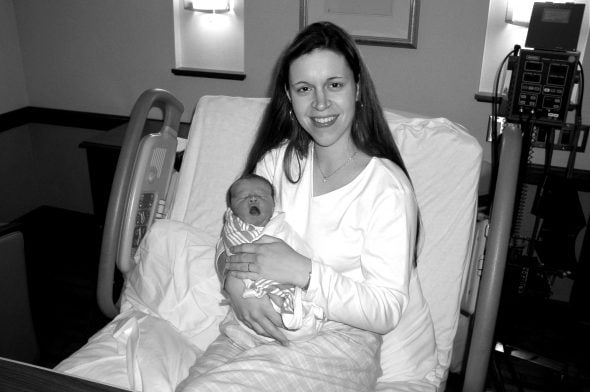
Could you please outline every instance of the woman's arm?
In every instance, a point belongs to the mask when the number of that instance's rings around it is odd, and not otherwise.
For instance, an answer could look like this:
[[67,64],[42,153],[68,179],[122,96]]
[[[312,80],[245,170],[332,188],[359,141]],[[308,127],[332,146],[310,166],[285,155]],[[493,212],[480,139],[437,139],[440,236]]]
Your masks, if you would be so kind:
[[262,278],[266,278],[289,285],[296,286],[302,288],[307,288],[310,280],[311,268],[311,259],[305,256],[300,254],[289,245],[281,239],[265,235],[254,243],[248,243],[237,245],[231,249],[234,254],[227,262],[227,270],[231,271],[231,276],[242,279],[249,279],[256,280]]
[[216,262],[216,269],[221,285],[222,289],[237,317],[249,327],[261,335],[273,338],[278,341],[283,345],[288,345],[288,340],[282,332],[277,327],[283,327],[282,319],[272,306],[267,295],[260,298],[243,298],[242,294],[244,289],[243,281],[227,274],[226,265],[227,259],[225,249],[219,248],[219,243]]
[[390,331],[396,327],[408,302],[409,283],[414,255],[415,240],[417,223],[417,208],[412,191],[388,190],[377,197],[363,234],[364,238],[360,259],[362,276],[352,278],[327,265],[313,261],[310,285],[304,298],[323,308],[328,319],[345,323],[360,328],[383,334]]
[[276,326],[283,326],[282,320],[280,314],[274,310],[267,295],[260,298],[243,298],[242,294],[244,287],[242,280],[228,275],[225,282],[225,290],[230,300],[230,303],[237,317],[249,327],[261,335],[273,338],[278,341],[283,345],[288,345],[288,339]]

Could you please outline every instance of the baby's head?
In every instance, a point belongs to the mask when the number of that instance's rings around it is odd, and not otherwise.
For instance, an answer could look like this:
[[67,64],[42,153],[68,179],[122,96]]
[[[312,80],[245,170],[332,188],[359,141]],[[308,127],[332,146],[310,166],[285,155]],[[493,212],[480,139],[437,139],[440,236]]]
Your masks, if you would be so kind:
[[263,177],[254,174],[250,174],[241,177],[232,184],[229,189],[227,195],[227,203],[235,215],[247,223],[257,226],[264,226],[271,219],[274,208],[274,189],[271,183]]

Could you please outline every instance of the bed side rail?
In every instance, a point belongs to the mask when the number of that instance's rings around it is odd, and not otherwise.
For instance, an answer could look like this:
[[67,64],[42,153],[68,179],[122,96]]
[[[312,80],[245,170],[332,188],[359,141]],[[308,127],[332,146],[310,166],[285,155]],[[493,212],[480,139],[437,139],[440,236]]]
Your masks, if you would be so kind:
[[478,295],[472,334],[468,354],[463,387],[463,392],[480,392],[484,390],[489,361],[493,344],[494,334],[508,251],[518,179],[521,152],[522,138],[520,127],[515,124],[507,124],[502,133],[500,140],[500,155],[498,171],[490,216],[489,228],[482,274]]
[[[133,107],[116,168],[106,216],[100,255],[97,288],[97,299],[99,307],[103,313],[109,317],[115,317],[119,312],[118,301],[113,300],[113,290],[116,264],[123,268],[123,273],[128,272],[129,261],[120,259],[121,248],[129,248],[129,244],[122,245],[123,241],[129,242],[130,234],[123,232],[123,226],[128,230],[134,230],[133,225],[124,225],[130,216],[135,220],[141,192],[137,192],[134,185],[143,182],[137,176],[136,172],[138,168],[149,175],[147,165],[141,163],[143,154],[138,154],[139,146],[155,149],[165,144],[167,149],[175,149],[169,142],[174,138],[174,144],[179,129],[181,116],[184,109],[183,105],[170,93],[161,89],[150,89],[141,94]],[[163,118],[163,123],[159,134],[152,135],[143,141],[145,126],[149,113],[155,108],[161,111]],[[155,135],[167,140],[163,144],[160,140],[156,143],[151,142]],[[125,257],[130,258],[130,252],[126,252]],[[156,172],[160,172],[162,168],[157,167]]]

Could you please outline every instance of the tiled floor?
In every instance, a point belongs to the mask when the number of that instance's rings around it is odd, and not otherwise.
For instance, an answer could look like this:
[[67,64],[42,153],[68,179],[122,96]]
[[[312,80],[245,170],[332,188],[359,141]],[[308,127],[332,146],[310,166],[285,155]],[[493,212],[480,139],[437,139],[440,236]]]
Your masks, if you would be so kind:
[[[100,229],[93,216],[50,208],[40,208],[23,218],[26,228],[27,258],[32,310],[41,352],[40,365],[50,367],[54,366],[84,344],[88,338],[109,321],[100,312],[96,304],[95,292],[100,244]],[[562,391],[567,392],[590,391],[590,329],[588,324],[580,323],[573,319],[566,304],[504,296],[498,329],[498,337],[504,342],[552,359],[563,366],[557,370],[536,364],[532,361],[509,357],[498,353],[494,354],[488,384],[488,391]],[[449,391],[460,391],[461,381],[454,377],[449,381]]]

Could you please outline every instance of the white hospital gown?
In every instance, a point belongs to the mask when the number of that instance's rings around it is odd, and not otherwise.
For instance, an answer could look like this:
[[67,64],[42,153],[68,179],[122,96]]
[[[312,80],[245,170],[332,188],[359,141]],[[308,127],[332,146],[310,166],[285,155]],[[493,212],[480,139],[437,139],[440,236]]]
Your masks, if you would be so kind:
[[399,167],[387,160],[373,157],[366,167],[352,182],[332,192],[313,197],[312,160],[305,163],[301,180],[294,185],[288,181],[282,169],[284,146],[270,152],[258,166],[257,173],[269,179],[276,187],[276,207],[285,213],[285,219],[313,250],[311,282],[304,299],[322,308],[328,320],[317,337],[305,342],[296,342],[287,347],[268,345],[245,351],[229,347],[222,337],[214,342],[191,370],[191,375],[179,386],[187,391],[248,390],[282,391],[301,390],[360,391],[373,389],[380,374],[379,351],[383,334],[395,328],[409,302],[409,281],[415,272],[412,266],[417,222],[417,206],[410,183]]
[[[311,279],[305,299],[323,308],[326,313],[327,319],[380,333],[386,333],[396,326],[408,302],[410,275],[416,271],[412,268],[417,220],[417,206],[411,185],[401,169],[386,159],[372,158],[366,167],[353,181],[341,188],[313,198],[311,164],[306,165],[300,183],[292,184],[286,179],[282,167],[284,149],[278,149],[268,154],[258,168],[258,174],[266,177],[276,186],[276,207],[286,213],[285,219],[314,251]],[[311,150],[307,156],[313,157]]]

